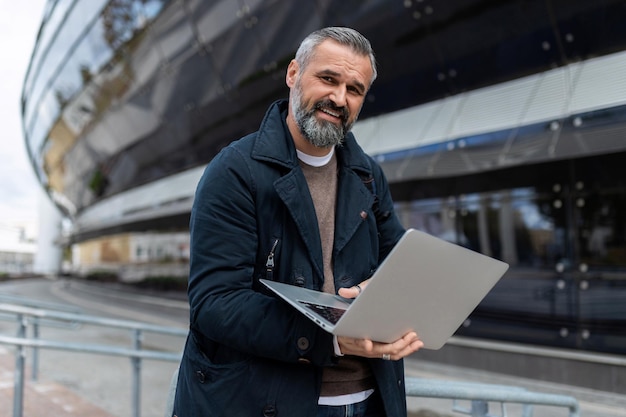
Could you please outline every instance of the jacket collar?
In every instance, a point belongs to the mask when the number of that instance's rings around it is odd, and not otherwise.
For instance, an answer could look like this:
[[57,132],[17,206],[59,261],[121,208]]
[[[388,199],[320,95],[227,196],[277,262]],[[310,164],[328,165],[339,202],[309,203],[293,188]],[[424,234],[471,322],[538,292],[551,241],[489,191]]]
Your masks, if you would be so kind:
[[[287,127],[286,120],[288,108],[288,101],[284,99],[275,102],[270,106],[260,126],[252,152],[253,158],[270,162],[292,169],[299,164],[293,139]],[[343,145],[336,149],[339,163],[353,170],[371,174],[371,169],[366,156],[350,131],[345,137]]]

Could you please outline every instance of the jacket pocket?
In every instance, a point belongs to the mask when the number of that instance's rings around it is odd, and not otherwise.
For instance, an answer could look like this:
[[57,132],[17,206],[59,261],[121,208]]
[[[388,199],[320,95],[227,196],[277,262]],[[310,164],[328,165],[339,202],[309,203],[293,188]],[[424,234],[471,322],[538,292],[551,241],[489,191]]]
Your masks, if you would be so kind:
[[226,363],[216,363],[210,360],[193,338],[189,337],[185,346],[185,352],[181,362],[174,411],[180,415],[193,417],[210,416],[227,416],[232,404],[246,398],[247,382],[249,372],[250,358],[246,357],[240,360]]

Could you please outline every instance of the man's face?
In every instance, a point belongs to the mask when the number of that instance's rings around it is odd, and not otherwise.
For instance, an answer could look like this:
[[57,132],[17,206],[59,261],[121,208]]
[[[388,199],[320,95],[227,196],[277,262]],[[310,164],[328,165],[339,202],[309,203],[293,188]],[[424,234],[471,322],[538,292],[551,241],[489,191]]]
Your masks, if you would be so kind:
[[290,109],[297,126],[305,139],[318,148],[325,148],[339,144],[356,121],[372,78],[372,70],[369,57],[357,55],[348,48],[328,39],[318,46],[308,64],[305,68],[299,68],[295,60],[290,64],[287,76],[287,83],[291,88]]

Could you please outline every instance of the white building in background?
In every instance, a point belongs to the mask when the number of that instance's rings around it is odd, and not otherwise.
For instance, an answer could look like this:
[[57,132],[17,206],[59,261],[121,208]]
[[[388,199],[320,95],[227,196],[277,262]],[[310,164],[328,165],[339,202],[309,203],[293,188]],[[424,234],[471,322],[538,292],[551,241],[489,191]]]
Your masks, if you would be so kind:
[[110,274],[124,282],[134,282],[149,278],[163,277],[184,279],[188,276],[189,260],[189,232],[179,232],[164,233],[152,232],[138,232],[119,234],[93,239],[78,245],[72,245],[72,266],[70,272],[82,276],[87,276],[101,274]]
[[6,225],[0,225],[0,278],[7,276],[18,276],[33,273],[33,266],[37,246],[33,238],[27,236],[26,228],[13,226]]

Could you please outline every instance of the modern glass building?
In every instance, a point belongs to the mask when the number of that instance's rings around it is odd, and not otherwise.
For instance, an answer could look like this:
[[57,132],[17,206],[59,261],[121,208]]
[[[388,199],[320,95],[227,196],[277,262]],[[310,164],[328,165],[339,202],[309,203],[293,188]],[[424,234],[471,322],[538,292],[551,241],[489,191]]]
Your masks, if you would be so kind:
[[626,337],[618,331],[626,325],[626,246],[626,89],[626,5],[623,1],[431,0],[221,0],[49,0],[23,88],[22,107],[24,133],[31,163],[45,189],[72,223],[66,243],[74,248],[77,272],[132,265],[169,265],[167,272],[152,270],[143,274],[184,274],[189,248],[185,238],[195,186],[205,165],[226,144],[256,129],[270,101],[287,96],[284,72],[301,39],[315,28],[331,25],[354,26],[371,40],[379,62],[379,74],[354,131],[365,150],[377,158],[385,170],[405,226],[418,228],[511,263],[511,269],[460,331],[464,334],[612,352],[625,349]]

